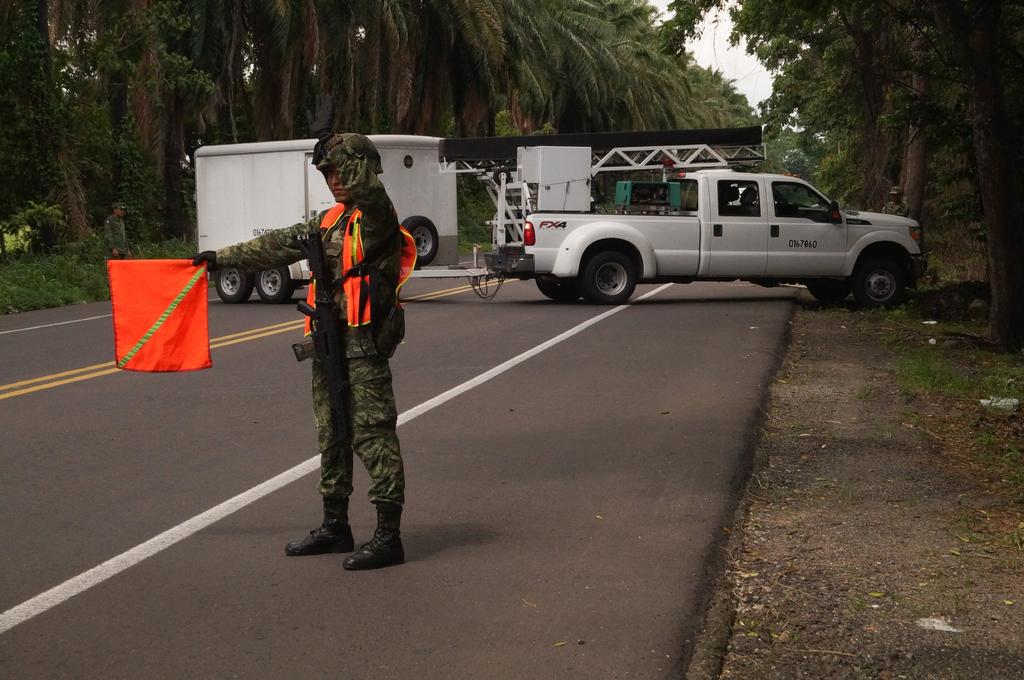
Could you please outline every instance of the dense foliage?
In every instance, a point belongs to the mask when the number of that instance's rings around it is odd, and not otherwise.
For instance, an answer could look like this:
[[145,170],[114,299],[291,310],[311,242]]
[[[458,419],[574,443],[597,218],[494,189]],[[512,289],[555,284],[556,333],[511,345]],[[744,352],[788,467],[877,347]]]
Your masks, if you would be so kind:
[[[677,44],[693,33],[695,22],[711,10],[727,7],[734,21],[734,39],[743,39],[775,76],[772,95],[762,107],[766,135],[784,168],[801,174],[850,207],[880,210],[892,185],[901,185],[912,217],[921,220],[927,230],[939,229],[962,239],[982,239],[987,246],[987,276],[992,296],[991,334],[1006,347],[1024,346],[1024,201],[1024,175],[1019,161],[1024,123],[1024,4],[1007,0],[750,0],[735,4],[717,0],[675,0],[669,5],[673,16],[666,31]],[[963,241],[954,247],[964,250],[972,245]]]
[[307,114],[323,92],[336,99],[335,127],[360,131],[469,136],[512,132],[647,129],[745,124],[755,120],[754,111],[721,75],[696,67],[683,51],[667,49],[655,23],[655,10],[644,0],[373,0],[361,3],[279,0],[153,0],[0,0],[0,90],[11,95],[0,99],[0,158],[9,180],[0,187],[0,229],[9,236],[0,246],[45,253],[83,238],[106,217],[114,200],[126,204],[130,240],[190,237],[193,223],[191,152],[203,144],[287,139],[309,135]]

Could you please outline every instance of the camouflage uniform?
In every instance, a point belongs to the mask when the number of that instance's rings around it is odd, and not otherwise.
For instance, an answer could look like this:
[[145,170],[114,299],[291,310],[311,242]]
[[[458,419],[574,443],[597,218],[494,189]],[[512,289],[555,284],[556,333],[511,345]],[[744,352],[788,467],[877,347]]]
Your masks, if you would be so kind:
[[111,252],[117,249],[123,258],[128,252],[128,247],[124,220],[118,216],[113,214],[107,217],[103,225],[103,236],[108,248]]
[[909,213],[909,209],[907,205],[901,201],[897,200],[890,200],[884,205],[883,212],[887,214],[902,216],[906,217]]
[[883,208],[883,213],[907,217],[909,214],[909,208],[903,199],[901,187],[897,186],[893,186],[889,194],[888,200]]
[[[388,362],[404,332],[396,315],[367,326],[349,327],[343,318],[339,319],[346,347],[349,389],[347,408],[349,439],[340,439],[331,415],[326,371],[319,360],[313,360],[312,382],[313,408],[321,457],[321,477],[319,489],[325,500],[345,500],[352,492],[353,451],[361,459],[371,477],[370,502],[404,503],[404,470],[396,431],[397,412]],[[365,160],[340,152],[330,155],[330,164],[338,168],[341,180],[351,195],[350,203],[362,211],[360,230],[364,252],[372,256],[384,248],[385,254],[376,259],[384,276],[377,277],[380,309],[390,309],[395,303],[399,261],[399,225],[393,205],[373,168]],[[218,250],[216,256],[217,266],[254,271],[278,268],[303,259],[292,237],[301,233],[319,233],[322,214],[313,219],[270,232],[252,240]],[[323,236],[331,276],[335,279],[341,275],[341,256],[348,212]],[[343,316],[347,305],[341,285],[336,287],[335,300]],[[385,247],[392,241],[395,248]]]

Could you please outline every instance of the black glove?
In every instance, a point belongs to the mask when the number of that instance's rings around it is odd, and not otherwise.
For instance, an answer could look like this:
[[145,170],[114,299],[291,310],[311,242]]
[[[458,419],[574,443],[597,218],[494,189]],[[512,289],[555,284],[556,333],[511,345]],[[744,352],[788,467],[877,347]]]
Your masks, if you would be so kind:
[[216,252],[208,250],[207,251],[203,251],[197,254],[192,261],[192,266],[199,266],[206,262],[207,270],[212,271],[218,268],[216,261]]

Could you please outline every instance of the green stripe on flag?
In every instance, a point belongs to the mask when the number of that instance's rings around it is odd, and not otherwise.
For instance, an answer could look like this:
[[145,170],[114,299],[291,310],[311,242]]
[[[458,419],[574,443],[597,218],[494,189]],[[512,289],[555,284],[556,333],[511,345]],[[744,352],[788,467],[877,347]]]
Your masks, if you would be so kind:
[[163,324],[201,277],[206,274],[206,267],[202,266],[197,271],[179,294],[178,294],[153,325],[143,336],[139,341],[117,364],[117,368],[123,368],[138,352],[149,340],[153,335]]

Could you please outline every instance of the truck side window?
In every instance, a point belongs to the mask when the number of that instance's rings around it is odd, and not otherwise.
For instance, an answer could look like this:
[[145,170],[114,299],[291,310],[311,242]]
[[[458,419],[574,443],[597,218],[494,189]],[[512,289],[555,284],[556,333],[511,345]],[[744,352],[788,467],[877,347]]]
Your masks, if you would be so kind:
[[800,183],[790,182],[772,182],[772,189],[775,212],[776,217],[788,217],[808,219],[815,222],[829,222],[829,208],[828,201],[805,185]]
[[698,211],[699,206],[698,195],[698,184],[696,180],[686,179],[679,180],[681,192],[681,211],[694,212]]
[[759,194],[757,183],[752,181],[718,180],[718,197],[719,215],[724,216],[761,216]]

